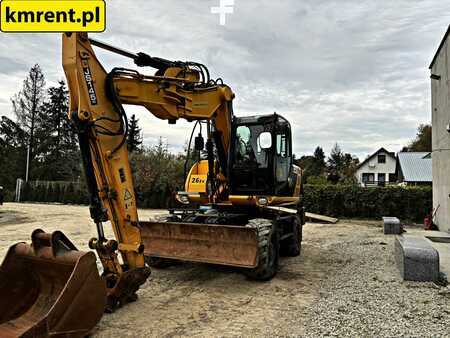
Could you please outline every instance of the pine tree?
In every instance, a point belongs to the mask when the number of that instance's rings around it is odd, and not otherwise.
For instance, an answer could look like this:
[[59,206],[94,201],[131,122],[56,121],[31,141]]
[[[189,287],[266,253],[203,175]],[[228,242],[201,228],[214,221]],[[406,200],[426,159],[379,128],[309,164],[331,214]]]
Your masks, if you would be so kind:
[[315,150],[314,153],[314,174],[312,175],[318,176],[322,175],[324,172],[326,168],[325,158],[325,154],[323,150],[319,145]]
[[142,139],[141,130],[138,125],[139,120],[135,118],[137,117],[133,113],[129,122],[128,136],[127,143],[129,152],[132,153],[136,151],[140,151],[143,140]]
[[40,179],[53,180],[69,180],[74,181],[81,174],[80,159],[78,148],[77,139],[67,116],[68,110],[68,93],[64,81],[60,81],[56,87],[49,88],[47,92],[48,98],[43,107],[44,115],[42,122],[45,127],[45,131],[40,139],[40,149],[43,154],[43,162],[41,175]]
[[24,81],[22,90],[12,98],[13,109],[21,128],[27,132],[27,136],[29,151],[29,167],[31,172],[33,159],[36,157],[36,147],[35,136],[40,128],[39,121],[42,116],[42,106],[44,102],[45,94],[45,78],[39,65],[37,64],[31,68],[27,77]]
[[2,116],[0,120],[0,181],[2,186],[9,190],[13,190],[17,178],[24,178],[26,162],[26,150],[27,146],[26,133],[17,123],[6,117]]
[[341,149],[339,145],[336,143],[332,149],[330,155],[328,159],[328,168],[329,172],[335,174],[339,175],[339,174],[342,170],[344,166],[344,154]]
[[355,156],[349,153],[345,153],[341,150],[340,146],[336,143],[332,149],[329,157],[327,163],[328,174],[328,178],[331,182],[335,183],[342,182],[351,183],[354,179],[354,174],[356,171],[359,163],[359,159]]

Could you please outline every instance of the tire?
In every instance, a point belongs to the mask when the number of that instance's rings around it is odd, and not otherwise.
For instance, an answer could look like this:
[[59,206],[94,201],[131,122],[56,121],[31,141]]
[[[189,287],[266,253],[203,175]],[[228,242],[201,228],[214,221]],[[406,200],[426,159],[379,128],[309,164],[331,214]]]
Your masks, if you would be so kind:
[[294,257],[299,256],[301,252],[302,232],[302,227],[303,229],[301,217],[302,216],[296,215],[293,220],[293,235],[282,241],[281,245],[283,254],[287,256]]
[[266,219],[252,219],[246,227],[252,227],[257,229],[258,235],[258,265],[254,268],[244,270],[244,273],[248,278],[261,281],[266,281],[271,279],[277,274],[279,263],[279,236],[272,222]]

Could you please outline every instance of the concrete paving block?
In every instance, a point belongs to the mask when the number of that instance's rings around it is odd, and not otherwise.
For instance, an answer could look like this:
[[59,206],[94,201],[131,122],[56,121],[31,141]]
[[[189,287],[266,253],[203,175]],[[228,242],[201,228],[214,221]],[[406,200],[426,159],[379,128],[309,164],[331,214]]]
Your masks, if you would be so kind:
[[383,217],[383,224],[384,234],[395,234],[397,235],[402,233],[402,226],[399,219],[395,217]]
[[430,243],[425,237],[401,236],[397,236],[395,242],[395,258],[403,280],[408,281],[420,281],[424,282],[431,281],[437,281],[439,277],[439,253]]

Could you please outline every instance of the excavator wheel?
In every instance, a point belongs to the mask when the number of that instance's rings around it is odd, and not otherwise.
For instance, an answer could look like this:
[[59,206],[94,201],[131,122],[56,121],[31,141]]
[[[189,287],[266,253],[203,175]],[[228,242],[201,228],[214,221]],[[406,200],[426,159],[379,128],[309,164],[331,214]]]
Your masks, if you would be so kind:
[[255,268],[249,269],[245,269],[244,273],[248,278],[256,280],[265,281],[272,279],[277,273],[279,262],[279,235],[277,232],[273,222],[266,219],[251,219],[247,225],[247,227],[257,228],[258,237],[258,264]]
[[280,249],[283,255],[293,257],[299,256],[301,252],[302,232],[302,228],[303,228],[301,219],[299,215],[296,215],[293,220],[293,235],[285,239],[281,242],[281,247]]

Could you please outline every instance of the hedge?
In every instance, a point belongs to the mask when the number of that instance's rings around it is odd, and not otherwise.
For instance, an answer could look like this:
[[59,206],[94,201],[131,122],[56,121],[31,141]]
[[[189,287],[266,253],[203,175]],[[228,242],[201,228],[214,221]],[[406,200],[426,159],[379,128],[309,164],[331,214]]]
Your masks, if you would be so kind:
[[[84,184],[75,182],[58,182],[36,181],[31,181],[22,185],[21,202],[39,202],[88,205],[89,202],[87,190]],[[163,191],[156,190],[158,191],[146,191],[142,193],[138,192],[136,197],[138,206],[144,208],[166,208],[173,205],[170,191],[167,190]]]
[[34,202],[42,202],[70,204],[89,204],[88,196],[84,185],[76,182],[46,182],[32,181],[24,184],[22,188],[21,201]]
[[432,210],[432,187],[385,187],[367,188],[356,186],[326,185],[305,185],[305,209],[310,212],[336,217],[357,218],[379,218],[385,216],[394,216],[404,220],[422,221],[427,214]]
[[[383,216],[394,216],[406,220],[422,221],[425,216],[430,213],[432,206],[432,187],[391,187],[365,188],[357,186],[327,185],[306,185],[305,187],[305,207],[308,212],[316,213],[335,217],[358,218],[379,218]],[[87,192],[83,184],[62,182],[30,182],[23,187],[22,196],[22,201],[43,202],[54,202],[74,204],[88,204]],[[171,192],[167,191],[147,191],[137,194],[138,206],[146,208],[167,208],[171,203]]]
[[12,190],[5,189],[4,192],[4,202],[14,202],[15,200],[15,192],[11,191]]

